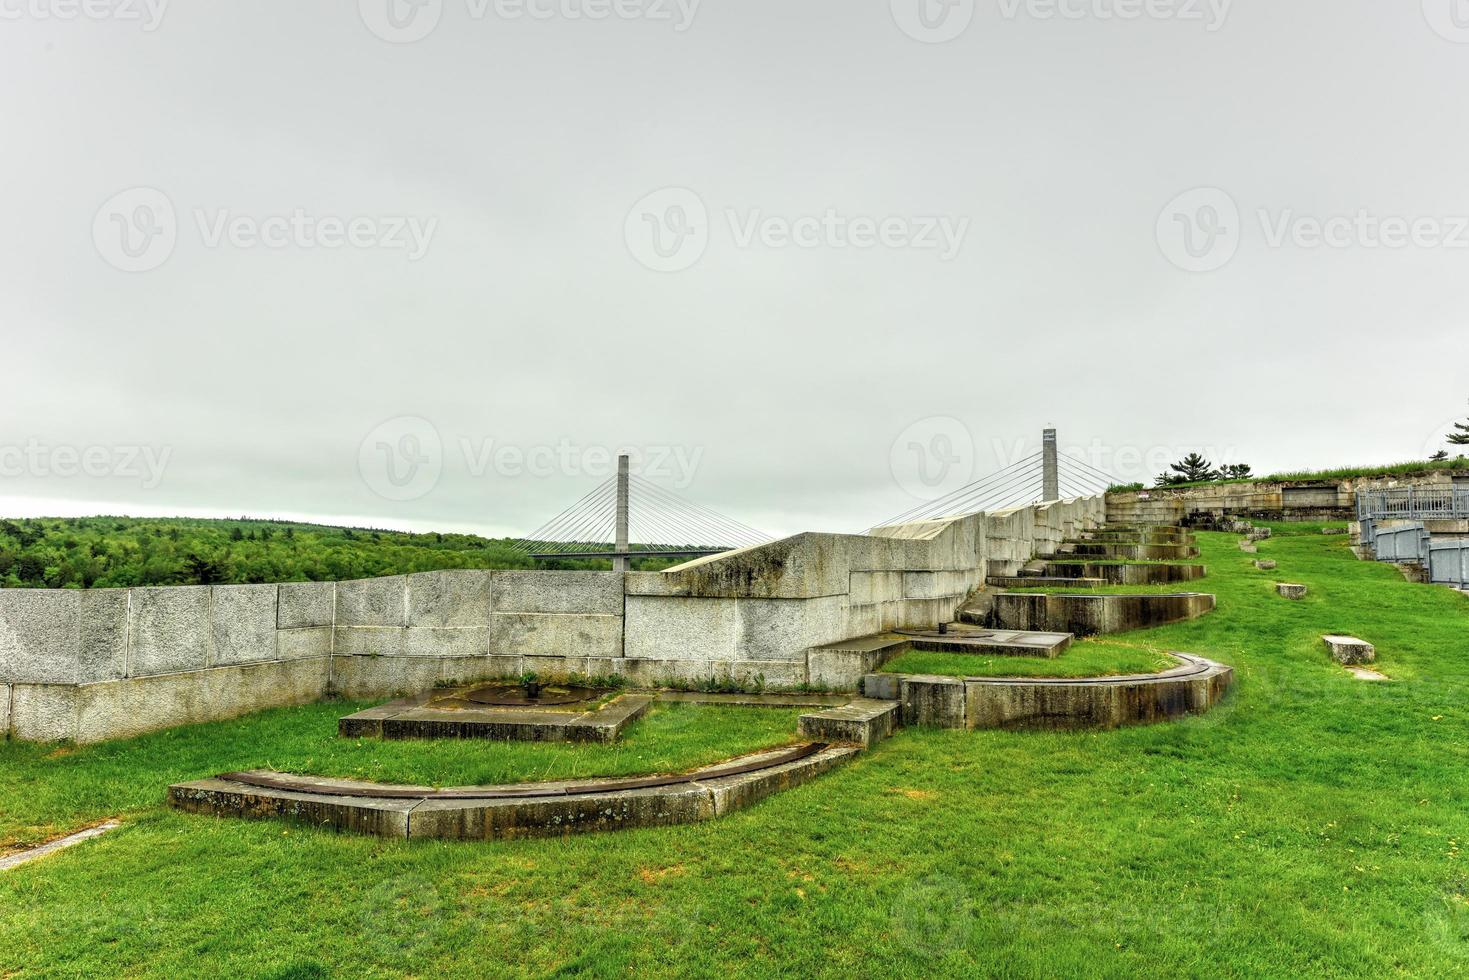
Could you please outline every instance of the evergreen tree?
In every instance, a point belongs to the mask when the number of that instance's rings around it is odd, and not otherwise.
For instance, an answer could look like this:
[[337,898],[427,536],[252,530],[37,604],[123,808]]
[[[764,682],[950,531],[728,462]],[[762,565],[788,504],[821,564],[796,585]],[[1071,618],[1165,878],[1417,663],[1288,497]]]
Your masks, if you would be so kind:
[[1212,464],[1198,453],[1194,452],[1189,454],[1177,463],[1172,464],[1170,468],[1180,478],[1175,482],[1204,482],[1216,479],[1218,475]]

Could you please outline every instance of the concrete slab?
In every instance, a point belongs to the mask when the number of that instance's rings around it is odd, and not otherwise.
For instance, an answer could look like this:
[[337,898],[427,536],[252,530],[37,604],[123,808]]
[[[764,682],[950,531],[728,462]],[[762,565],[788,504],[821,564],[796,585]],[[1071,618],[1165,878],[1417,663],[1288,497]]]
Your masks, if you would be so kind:
[[655,697],[647,694],[622,694],[583,705],[571,705],[564,708],[506,707],[480,705],[463,697],[471,688],[463,687],[424,692],[339,718],[339,736],[349,738],[376,737],[387,739],[479,739],[533,741],[614,742],[626,726],[647,712]]
[[1309,591],[1307,586],[1299,584],[1279,583],[1276,587],[1278,594],[1285,598],[1293,600],[1300,600],[1305,598]]
[[947,634],[939,634],[935,631],[899,631],[899,635],[906,637],[912,650],[995,656],[1015,656],[1055,658],[1069,648],[1074,637],[1067,632],[983,628],[965,624],[950,624]]

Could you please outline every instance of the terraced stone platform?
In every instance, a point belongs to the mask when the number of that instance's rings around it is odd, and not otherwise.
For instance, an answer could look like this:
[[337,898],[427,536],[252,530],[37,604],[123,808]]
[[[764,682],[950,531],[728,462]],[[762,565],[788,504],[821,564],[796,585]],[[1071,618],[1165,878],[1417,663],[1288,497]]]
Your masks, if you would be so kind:
[[[1038,564],[1033,572],[1036,578],[1053,577],[1100,578],[1110,585],[1138,585],[1169,584],[1199,580],[1206,576],[1207,570],[1203,564],[1177,563],[1091,562],[1080,561],[1047,560]],[[1024,569],[1019,573],[1022,578],[1032,577],[1032,570]]]
[[1073,638],[1069,634],[1055,631],[1025,631],[954,622],[946,635],[933,630],[891,631],[820,646],[808,650],[807,663],[810,683],[829,690],[855,690],[864,675],[877,671],[893,659],[911,650],[965,653],[990,656],[1035,656],[1053,658],[1067,650]]
[[1167,561],[1188,559],[1198,557],[1201,552],[1196,545],[1168,544],[1158,544],[1139,541],[1080,541],[1064,543],[1058,547],[1057,555],[1072,555],[1080,557],[1095,557],[1128,560],[1156,560]]
[[1215,595],[1200,593],[1184,593],[1149,595],[1118,595],[1027,593],[1003,593],[994,596],[992,619],[996,626],[1007,629],[1067,632],[1080,636],[1114,633],[1154,627],[1196,618],[1214,610]]
[[170,805],[192,813],[253,818],[281,818],[326,828],[392,838],[474,840],[558,836],[591,831],[660,826],[703,821],[728,814],[829,771],[861,751],[856,745],[831,745],[818,742],[752,754],[682,775],[609,780],[577,780],[443,789],[302,776],[258,771],[226,774],[169,786]]
[[1232,667],[1190,654],[1175,653],[1179,666],[1154,674],[1074,679],[961,677],[881,674],[870,675],[863,680],[863,688],[869,695],[894,694],[902,701],[904,723],[956,729],[1102,729],[1164,721],[1207,711],[1217,703],[1235,680]]

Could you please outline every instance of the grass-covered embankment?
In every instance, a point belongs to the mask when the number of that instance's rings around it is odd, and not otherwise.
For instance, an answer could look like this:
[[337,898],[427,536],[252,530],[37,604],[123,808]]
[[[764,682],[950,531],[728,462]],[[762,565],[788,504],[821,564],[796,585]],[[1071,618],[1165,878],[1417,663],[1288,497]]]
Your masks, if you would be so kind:
[[[1469,971],[1469,868],[1459,849],[1469,836],[1469,603],[1446,588],[1407,584],[1393,568],[1354,560],[1343,539],[1287,526],[1259,546],[1281,569],[1262,574],[1229,535],[1200,535],[1219,609],[1209,617],[1124,637],[1146,649],[1190,651],[1235,665],[1237,688],[1215,711],[1182,722],[1105,732],[905,731],[843,768],[746,810],[707,824],[540,841],[399,843],[260,822],[192,817],[162,807],[164,783],[239,765],[300,761],[269,744],[282,733],[271,716],[212,731],[208,746],[170,766],[116,761],[123,747],[44,758],[52,749],[0,746],[0,808],[12,824],[36,821],[37,805],[58,825],[124,811],[121,830],[0,877],[0,975],[381,976],[622,976],[628,973],[711,976],[1455,976]],[[1390,683],[1360,683],[1328,660],[1318,638],[1323,632],[1353,632],[1375,643]],[[1313,594],[1299,603],[1276,597],[1275,580],[1305,582]],[[322,712],[311,737],[330,741],[335,713]]]

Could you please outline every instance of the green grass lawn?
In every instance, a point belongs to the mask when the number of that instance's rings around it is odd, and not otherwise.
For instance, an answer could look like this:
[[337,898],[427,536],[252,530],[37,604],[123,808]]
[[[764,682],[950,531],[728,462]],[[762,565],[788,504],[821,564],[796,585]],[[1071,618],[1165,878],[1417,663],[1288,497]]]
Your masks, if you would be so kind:
[[[1344,539],[1280,528],[1259,550],[1281,569],[1259,573],[1229,535],[1200,534],[1219,610],[1203,619],[1124,637],[1142,650],[1195,652],[1236,666],[1237,690],[1210,714],[1176,723],[1096,733],[906,731],[832,774],[726,818],[700,825],[510,843],[392,842],[293,826],[186,815],[162,807],[164,783],[249,763],[443,780],[469,774],[487,745],[456,746],[464,758],[424,762],[397,753],[412,746],[332,747],[336,707],[284,713],[50,757],[54,749],[0,745],[0,809],[10,830],[124,814],[122,829],[0,877],[0,974],[271,976],[505,975],[1080,976],[1453,976],[1469,972],[1469,867],[1460,849],[1469,834],[1469,607],[1463,594],[1405,582],[1392,567],[1355,561]],[[1391,684],[1357,682],[1326,658],[1319,634],[1351,632],[1374,642]],[[1313,593],[1300,603],[1275,596],[1274,581],[1302,581]]]
[[159,786],[223,772],[261,768],[302,774],[437,786],[480,785],[538,780],[677,772],[763,748],[795,743],[798,709],[729,707],[684,703],[656,704],[613,745],[452,740],[400,741],[337,738],[337,718],[370,705],[332,702],[264,712],[245,719],[175,729],[128,740],[74,748],[0,741],[0,849],[45,840],[83,822],[157,808]]

